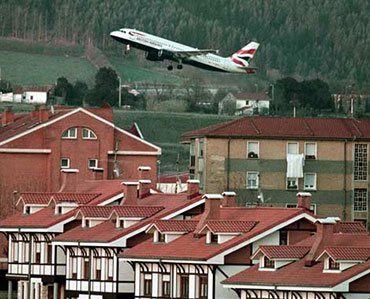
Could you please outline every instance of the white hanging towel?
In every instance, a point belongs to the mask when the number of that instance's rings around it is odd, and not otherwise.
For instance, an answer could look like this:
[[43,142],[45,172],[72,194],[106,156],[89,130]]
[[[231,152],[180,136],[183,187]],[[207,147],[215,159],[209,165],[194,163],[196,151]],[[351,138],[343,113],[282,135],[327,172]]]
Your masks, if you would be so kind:
[[303,178],[304,154],[288,154],[287,157],[287,177],[290,178]]

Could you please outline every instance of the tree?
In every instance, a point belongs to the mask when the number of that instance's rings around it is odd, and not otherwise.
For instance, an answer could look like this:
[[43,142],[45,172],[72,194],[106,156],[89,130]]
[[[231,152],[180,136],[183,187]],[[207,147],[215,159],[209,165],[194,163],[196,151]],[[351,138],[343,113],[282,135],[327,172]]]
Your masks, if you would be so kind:
[[84,82],[78,81],[77,80],[72,88],[71,94],[67,101],[68,104],[71,105],[81,106],[88,90],[88,87],[86,83]]
[[5,93],[12,92],[12,87],[10,82],[6,80],[0,80],[0,92]]
[[92,91],[86,94],[86,99],[88,103],[92,105],[101,106],[104,102],[108,103],[112,106],[118,105],[118,92],[119,82],[117,74],[112,68],[104,67],[99,69],[95,76],[95,85]]
[[71,95],[73,87],[72,86],[65,77],[60,77],[57,80],[57,82],[56,86],[54,90],[54,96],[61,97],[65,100],[67,101],[68,97]]

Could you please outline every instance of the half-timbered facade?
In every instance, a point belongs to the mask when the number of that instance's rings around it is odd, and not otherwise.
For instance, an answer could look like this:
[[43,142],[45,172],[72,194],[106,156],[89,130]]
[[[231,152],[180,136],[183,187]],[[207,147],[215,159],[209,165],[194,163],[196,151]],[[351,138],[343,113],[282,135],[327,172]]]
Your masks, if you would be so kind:
[[315,230],[314,222],[316,218],[309,209],[311,200],[309,194],[300,194],[298,208],[293,209],[281,208],[269,208],[259,207],[255,208],[235,207],[235,192],[225,192],[222,196],[218,194],[204,194],[205,204],[205,212],[200,216],[191,220],[159,220],[153,223],[146,231],[151,237],[147,240],[130,249],[126,250],[120,255],[123,260],[132,264],[135,268],[135,299],[154,298],[237,298],[235,293],[222,287],[220,283],[224,279],[241,271],[253,265],[252,254],[261,244],[293,244],[310,236]]
[[[17,203],[18,213],[0,222],[0,231],[8,238],[8,272],[6,276],[9,282],[8,288],[11,295],[14,282],[17,286],[17,298],[64,298],[66,267],[66,253],[64,249],[58,246],[53,246],[52,241],[56,236],[74,227],[80,221],[74,217],[76,207],[83,205],[102,205],[113,204],[123,198],[122,187],[119,181],[91,181],[85,182],[81,188],[91,192],[77,192],[71,193],[67,192],[55,193],[22,193]],[[101,190],[104,193],[98,193],[97,189]]]
[[366,299],[370,297],[370,236],[361,223],[353,223],[337,222],[339,219],[327,218],[317,220],[317,234],[314,236],[294,245],[276,246],[262,246],[253,254],[252,259],[258,262],[258,264],[227,279],[223,283],[224,287],[234,291],[242,299],[250,298],[261,299],[267,298],[286,299],[294,299],[298,298],[307,299]]
[[131,182],[124,182],[123,185],[125,197],[120,206],[93,206],[80,207],[76,214],[76,218],[81,220],[81,224],[65,233],[58,236],[53,240],[53,244],[64,248],[67,256],[66,263],[66,297],[72,297],[87,298],[92,295],[96,298],[117,298],[121,297],[132,298],[134,294],[134,269],[132,264],[119,258],[119,254],[145,240],[149,237],[144,232],[153,221],[160,219],[190,219],[203,212],[204,200],[199,193],[198,181],[188,181],[188,193],[174,194],[164,194],[160,193],[154,194],[146,192],[149,181],[140,179],[139,183]]

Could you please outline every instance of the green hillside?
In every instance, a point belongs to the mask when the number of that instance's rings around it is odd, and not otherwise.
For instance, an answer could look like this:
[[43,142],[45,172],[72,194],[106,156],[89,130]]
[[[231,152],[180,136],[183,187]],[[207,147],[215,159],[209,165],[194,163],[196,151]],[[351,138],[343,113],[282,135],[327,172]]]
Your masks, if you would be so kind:
[[73,82],[79,80],[86,81],[88,82],[93,80],[96,70],[94,66],[87,59],[70,56],[59,56],[51,55],[31,54],[18,52],[0,51],[0,65],[2,73],[2,78],[8,80],[14,85],[37,85],[54,84],[57,78],[62,76],[66,77]]
[[208,115],[191,113],[169,113],[142,111],[132,111],[114,110],[114,123],[118,126],[124,128],[129,128],[135,121],[139,126],[145,139],[161,147],[162,148],[161,169],[161,173],[176,171],[176,163],[178,155],[180,155],[179,168],[182,171],[186,171],[188,167],[189,149],[187,145],[179,144],[180,137],[183,133],[232,119],[232,117],[212,115]]

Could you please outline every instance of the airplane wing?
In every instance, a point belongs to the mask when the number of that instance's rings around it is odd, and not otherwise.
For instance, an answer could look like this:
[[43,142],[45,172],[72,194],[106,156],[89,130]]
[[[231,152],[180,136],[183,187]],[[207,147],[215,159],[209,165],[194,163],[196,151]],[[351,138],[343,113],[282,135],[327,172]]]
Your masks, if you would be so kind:
[[245,67],[237,66],[240,68],[246,71],[247,74],[252,74],[256,73],[257,69],[258,68],[251,67],[247,66],[249,67]]
[[194,56],[204,55],[211,54],[218,54],[219,50],[209,49],[198,49],[194,50],[184,51],[180,51],[166,50],[170,52],[174,55],[174,56],[180,59],[184,58],[188,58]]

